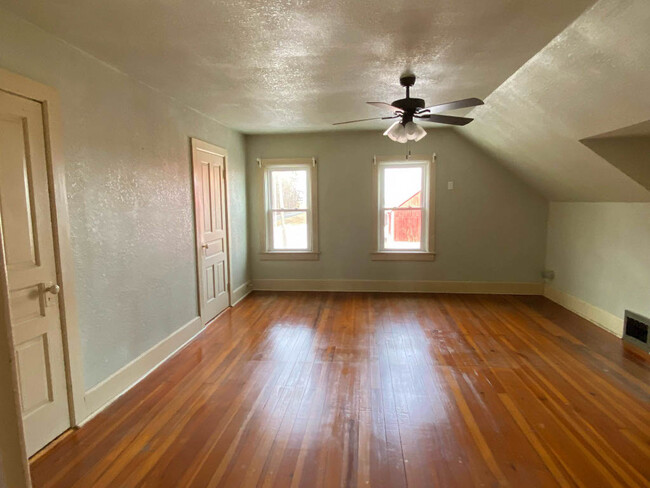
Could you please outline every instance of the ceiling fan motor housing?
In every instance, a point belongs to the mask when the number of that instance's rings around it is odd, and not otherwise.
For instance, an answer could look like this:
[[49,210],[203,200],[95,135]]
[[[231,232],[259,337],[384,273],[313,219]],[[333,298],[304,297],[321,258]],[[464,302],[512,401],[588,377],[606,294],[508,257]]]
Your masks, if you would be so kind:
[[417,109],[421,109],[425,107],[425,102],[423,99],[415,98],[403,98],[392,102],[391,105],[400,109],[406,112],[415,113]]

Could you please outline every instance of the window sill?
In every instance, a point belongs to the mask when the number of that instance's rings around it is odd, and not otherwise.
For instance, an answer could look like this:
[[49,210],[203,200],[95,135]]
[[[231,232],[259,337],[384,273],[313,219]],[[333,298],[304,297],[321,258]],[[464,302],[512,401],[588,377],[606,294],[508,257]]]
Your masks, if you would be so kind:
[[269,261],[273,260],[282,261],[315,261],[319,260],[319,252],[304,251],[306,252],[290,252],[276,251],[274,252],[264,252],[260,253],[260,259],[264,261]]
[[379,252],[371,252],[371,260],[376,261],[435,261],[435,253],[431,252],[423,252],[415,251],[417,252],[401,251],[383,251]]

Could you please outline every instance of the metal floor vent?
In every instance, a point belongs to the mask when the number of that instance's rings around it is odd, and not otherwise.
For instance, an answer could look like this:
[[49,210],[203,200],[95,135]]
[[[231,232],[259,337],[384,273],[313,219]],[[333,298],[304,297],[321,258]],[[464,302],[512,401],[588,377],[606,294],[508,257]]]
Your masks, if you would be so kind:
[[624,332],[623,339],[650,353],[650,344],[649,337],[650,319],[647,318],[630,311],[626,310],[624,322]]

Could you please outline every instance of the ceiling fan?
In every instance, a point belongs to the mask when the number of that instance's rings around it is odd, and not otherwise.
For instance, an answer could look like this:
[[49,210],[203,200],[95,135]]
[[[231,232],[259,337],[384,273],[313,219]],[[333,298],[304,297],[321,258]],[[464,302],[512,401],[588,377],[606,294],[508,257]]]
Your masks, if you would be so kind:
[[389,103],[381,102],[365,102],[369,104],[393,112],[392,116],[369,118],[336,123],[332,125],[339,125],[374,120],[385,120],[398,119],[382,134],[397,142],[405,143],[409,140],[418,141],[426,136],[426,131],[414,122],[430,122],[460,126],[464,126],[473,120],[472,118],[439,114],[445,111],[482,105],[483,101],[477,98],[469,98],[426,107],[424,99],[410,98],[410,88],[415,84],[416,76],[411,73],[405,73],[400,78],[400,84],[406,88],[406,97]]

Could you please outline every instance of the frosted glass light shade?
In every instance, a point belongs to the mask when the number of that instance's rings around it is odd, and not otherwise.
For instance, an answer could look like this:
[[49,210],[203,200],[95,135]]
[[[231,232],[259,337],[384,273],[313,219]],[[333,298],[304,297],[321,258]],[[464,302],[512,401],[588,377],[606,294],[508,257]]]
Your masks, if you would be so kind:
[[408,141],[406,130],[404,126],[398,121],[393,124],[384,134],[392,140],[396,142],[404,143]]
[[414,140],[416,136],[417,128],[418,126],[412,121],[409,122],[404,125],[406,133],[406,135],[408,140]]
[[422,126],[414,124],[416,126],[415,133],[415,134],[412,140],[416,141],[416,142],[420,140],[425,137],[427,133],[423,128]]
[[412,121],[409,121],[405,126],[407,138],[409,140],[420,141],[425,135],[426,137],[426,132],[423,128]]
[[389,137],[393,141],[401,143],[405,143],[409,140],[419,141],[426,135],[426,131],[422,127],[411,121],[404,125],[399,121],[395,121],[384,133],[384,135]]

